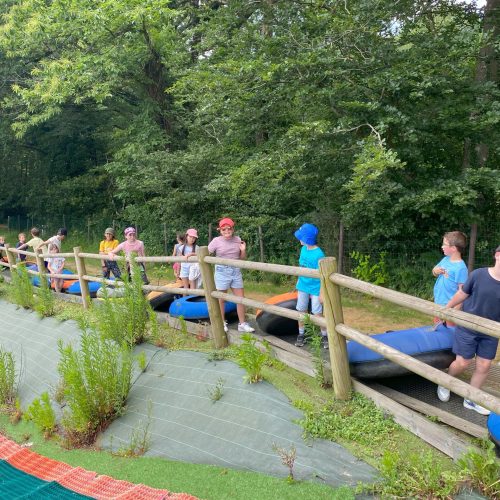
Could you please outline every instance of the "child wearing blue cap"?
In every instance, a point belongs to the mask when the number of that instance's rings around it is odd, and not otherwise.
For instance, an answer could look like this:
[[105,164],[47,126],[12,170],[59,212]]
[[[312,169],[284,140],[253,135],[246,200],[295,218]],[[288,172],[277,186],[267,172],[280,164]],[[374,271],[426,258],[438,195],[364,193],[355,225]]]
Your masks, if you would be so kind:
[[[313,224],[305,223],[294,233],[295,237],[299,240],[302,246],[299,259],[299,266],[312,269],[318,269],[320,260],[326,256],[317,243],[317,239],[319,231],[317,227]],[[298,296],[296,309],[300,312],[307,313],[308,311],[309,301],[311,301],[311,313],[314,315],[322,315],[322,304],[320,298],[320,279],[300,276],[297,282],[296,288],[298,292]],[[304,323],[299,320],[299,331],[295,346],[302,347],[306,343],[305,334]],[[328,341],[326,331],[322,329],[322,344],[325,349],[328,349]]]

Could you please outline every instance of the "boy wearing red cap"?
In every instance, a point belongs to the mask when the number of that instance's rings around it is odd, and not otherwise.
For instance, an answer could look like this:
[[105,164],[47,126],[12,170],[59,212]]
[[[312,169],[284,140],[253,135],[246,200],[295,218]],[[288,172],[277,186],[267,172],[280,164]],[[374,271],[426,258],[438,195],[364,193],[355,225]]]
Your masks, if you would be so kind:
[[[218,229],[221,235],[213,239],[208,246],[208,251],[220,258],[235,259],[246,259],[246,243],[239,237],[234,235],[234,221],[229,218],[224,218],[219,221]],[[215,265],[215,276],[214,274],[216,289],[225,293],[230,288],[234,295],[244,297],[244,289],[241,269],[236,267],[221,265]],[[245,306],[242,304],[237,304],[237,312],[239,321],[238,328],[238,332],[254,332],[254,329],[245,321]],[[223,318],[225,314],[224,300],[219,299],[220,306]],[[228,331],[227,321],[224,321],[224,331]]]
[[[318,269],[320,260],[326,256],[317,244],[317,239],[319,231],[317,227],[313,224],[305,223],[294,233],[295,237],[299,240],[302,246],[299,259],[299,266],[311,269]],[[300,312],[307,313],[310,300],[311,304],[311,313],[314,315],[322,315],[322,304],[320,298],[320,279],[300,276],[297,282],[296,288],[298,292],[298,296],[296,309]],[[303,321],[299,321],[299,331],[295,346],[302,347],[306,343],[305,333],[305,329]],[[328,349],[328,344],[327,333],[322,328],[322,344],[325,349]]]

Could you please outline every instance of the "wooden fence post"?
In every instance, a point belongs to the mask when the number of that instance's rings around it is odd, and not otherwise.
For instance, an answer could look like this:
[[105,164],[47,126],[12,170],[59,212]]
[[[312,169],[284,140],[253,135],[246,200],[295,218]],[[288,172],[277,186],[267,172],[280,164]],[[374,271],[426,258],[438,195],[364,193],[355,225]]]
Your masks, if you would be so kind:
[[224,321],[222,316],[218,299],[211,296],[211,293],[216,290],[214,278],[212,269],[210,265],[204,261],[205,257],[209,255],[208,247],[204,246],[198,249],[196,253],[198,257],[200,269],[204,285],[206,301],[207,303],[212,332],[216,348],[225,348],[228,344],[227,337],[224,328]]
[[4,248],[7,256],[8,262],[10,266],[11,273],[15,271],[16,261],[16,259],[14,255],[10,250],[10,246],[9,244],[5,244]]
[[338,333],[335,328],[337,324],[343,323],[343,316],[340,291],[339,286],[330,281],[329,276],[333,273],[337,272],[337,263],[336,259],[332,257],[321,259],[319,263],[323,301],[324,314],[327,324],[330,360],[331,364],[334,393],[336,398],[344,400],[350,398],[351,388],[351,381],[346,343],[345,337]]
[[83,277],[86,273],[86,269],[85,262],[83,258],[79,256],[80,251],[81,251],[80,247],[74,247],[73,249],[75,257],[75,261],[80,284],[82,300],[84,309],[88,309],[90,305],[90,295],[87,281]]

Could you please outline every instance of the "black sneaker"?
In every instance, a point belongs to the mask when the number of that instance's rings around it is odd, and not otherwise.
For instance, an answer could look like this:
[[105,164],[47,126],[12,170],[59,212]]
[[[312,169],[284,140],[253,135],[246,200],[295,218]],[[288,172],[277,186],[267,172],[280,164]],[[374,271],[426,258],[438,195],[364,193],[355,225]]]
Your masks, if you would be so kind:
[[295,346],[299,347],[303,347],[304,346],[306,341],[305,339],[305,335],[301,334],[299,334],[295,343]]
[[322,347],[325,349],[329,349],[328,337],[325,335],[323,335],[322,338]]

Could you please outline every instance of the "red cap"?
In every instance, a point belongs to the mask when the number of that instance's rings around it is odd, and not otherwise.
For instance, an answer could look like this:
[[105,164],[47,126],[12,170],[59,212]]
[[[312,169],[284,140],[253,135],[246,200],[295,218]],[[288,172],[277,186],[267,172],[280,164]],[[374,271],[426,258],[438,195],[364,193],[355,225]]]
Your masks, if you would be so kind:
[[229,227],[233,228],[235,224],[233,220],[229,218],[224,218],[219,221],[218,227],[221,228],[225,226],[229,226]]

